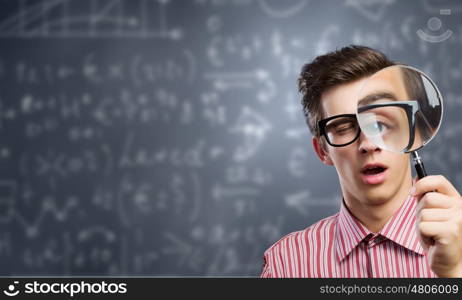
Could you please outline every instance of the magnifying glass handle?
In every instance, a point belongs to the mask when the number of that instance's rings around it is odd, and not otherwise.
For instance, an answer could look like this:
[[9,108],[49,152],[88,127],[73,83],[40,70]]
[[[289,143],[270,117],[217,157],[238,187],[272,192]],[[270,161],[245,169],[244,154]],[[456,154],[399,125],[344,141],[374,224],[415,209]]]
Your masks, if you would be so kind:
[[[414,162],[414,164],[419,180],[428,175],[427,174],[425,168],[420,156],[418,155],[417,151],[413,151],[412,153],[412,157]],[[434,245],[435,244],[435,240],[432,238],[430,238],[430,244]]]
[[417,152],[418,151],[413,151],[412,154],[412,156],[414,163],[415,168],[419,179],[420,179],[427,176],[427,174],[423,163],[421,159],[421,158]]

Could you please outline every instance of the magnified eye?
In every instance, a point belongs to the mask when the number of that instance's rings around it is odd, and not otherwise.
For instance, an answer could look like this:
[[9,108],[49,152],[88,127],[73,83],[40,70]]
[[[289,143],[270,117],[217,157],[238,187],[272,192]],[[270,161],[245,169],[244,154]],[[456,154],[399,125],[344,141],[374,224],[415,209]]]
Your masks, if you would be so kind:
[[367,135],[375,136],[380,135],[384,135],[390,127],[386,122],[379,120],[373,115],[369,115],[368,117],[364,118],[364,127],[363,129]]
[[375,127],[374,130],[381,133],[381,134],[385,132],[384,131],[388,129],[388,127],[385,123],[378,121],[376,122],[374,122],[373,125]]

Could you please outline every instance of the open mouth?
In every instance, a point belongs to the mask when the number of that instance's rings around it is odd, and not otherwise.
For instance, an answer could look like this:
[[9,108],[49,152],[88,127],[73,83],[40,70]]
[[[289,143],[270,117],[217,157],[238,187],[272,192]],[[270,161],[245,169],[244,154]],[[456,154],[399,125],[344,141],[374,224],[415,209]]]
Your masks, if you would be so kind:
[[381,164],[368,164],[361,169],[361,177],[364,183],[367,184],[379,184],[384,182],[386,178],[386,175],[387,167]]
[[371,167],[364,169],[363,169],[362,173],[368,175],[375,175],[381,173],[385,171],[385,168],[380,166],[374,166],[376,167]]

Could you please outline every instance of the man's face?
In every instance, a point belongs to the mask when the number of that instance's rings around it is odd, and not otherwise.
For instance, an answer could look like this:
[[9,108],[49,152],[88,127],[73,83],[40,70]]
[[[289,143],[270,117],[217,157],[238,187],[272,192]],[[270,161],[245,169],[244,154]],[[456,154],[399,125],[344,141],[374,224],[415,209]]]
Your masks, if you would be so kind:
[[[368,205],[381,204],[388,201],[398,194],[403,193],[403,189],[408,189],[410,186],[402,183],[409,181],[411,174],[408,154],[395,153],[384,150],[374,145],[361,133],[358,139],[350,145],[339,147],[333,147],[325,143],[324,151],[321,147],[315,145],[316,151],[325,164],[334,165],[338,174],[343,194],[349,198]],[[341,114],[354,114],[357,108],[358,96],[364,83],[367,78],[336,86],[323,93],[321,101],[324,114],[324,118]],[[381,88],[393,89],[396,94],[404,93],[403,86],[393,81],[401,77],[389,76],[388,81],[386,76],[380,80]]]

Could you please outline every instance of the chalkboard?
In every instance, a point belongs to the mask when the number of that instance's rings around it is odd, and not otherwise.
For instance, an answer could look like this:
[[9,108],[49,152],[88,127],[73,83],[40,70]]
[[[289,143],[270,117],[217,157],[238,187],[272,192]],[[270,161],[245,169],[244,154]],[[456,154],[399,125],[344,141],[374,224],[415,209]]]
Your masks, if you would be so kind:
[[158,0],[0,0],[0,253],[1,275],[259,276],[263,251],[285,234],[302,229],[338,210],[341,197],[335,169],[323,165],[315,156],[302,112],[296,81],[301,66],[318,55],[349,44],[362,44],[384,51],[391,59],[407,63],[428,73],[440,87],[445,103],[444,121],[437,138],[420,153],[430,174],[444,174],[462,191],[461,151],[462,71],[460,56],[462,48],[462,5],[457,1],[424,1],[206,0],[184,1]]

